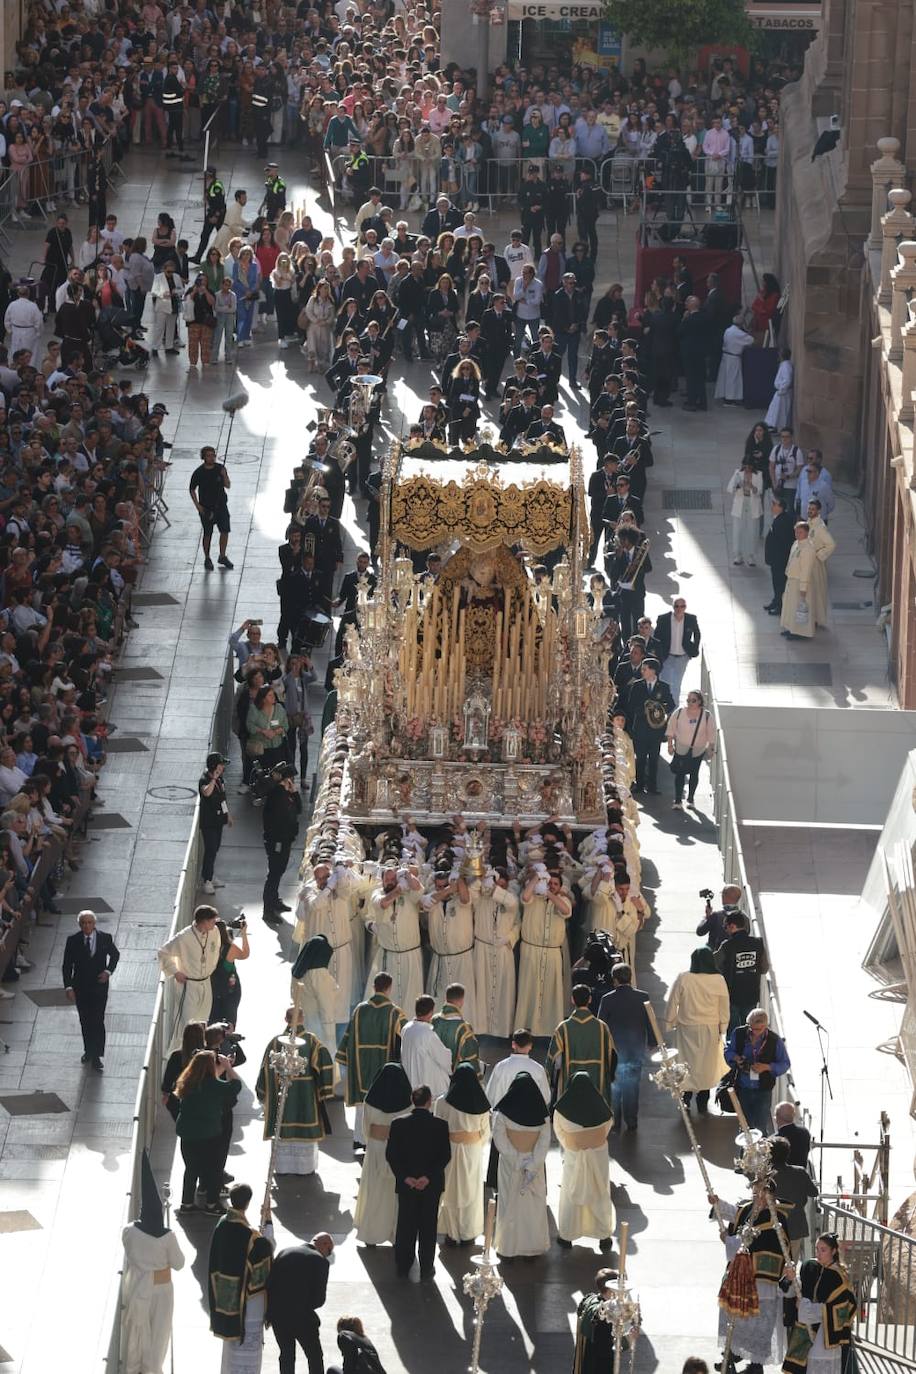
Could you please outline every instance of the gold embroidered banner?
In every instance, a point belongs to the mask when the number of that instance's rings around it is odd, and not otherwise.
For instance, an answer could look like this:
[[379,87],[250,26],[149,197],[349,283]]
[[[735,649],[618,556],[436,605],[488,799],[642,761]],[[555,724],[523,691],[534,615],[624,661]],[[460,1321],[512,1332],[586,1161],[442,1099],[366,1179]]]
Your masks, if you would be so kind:
[[421,551],[453,537],[476,552],[523,542],[530,551],[540,556],[568,542],[570,536],[571,496],[568,488],[543,479],[521,488],[512,483],[504,487],[492,474],[470,473],[462,485],[454,481],[443,484],[424,474],[398,481],[391,495],[391,526],[394,539]]

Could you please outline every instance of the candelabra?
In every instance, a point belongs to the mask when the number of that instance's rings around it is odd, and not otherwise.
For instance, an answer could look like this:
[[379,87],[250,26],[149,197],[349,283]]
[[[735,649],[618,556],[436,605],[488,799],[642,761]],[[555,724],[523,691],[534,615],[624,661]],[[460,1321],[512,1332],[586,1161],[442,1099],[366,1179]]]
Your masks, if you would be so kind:
[[625,1337],[629,1343],[631,1374],[635,1364],[635,1347],[641,1327],[641,1314],[638,1299],[626,1284],[626,1264],[629,1224],[625,1222],[621,1224],[619,1244],[619,1259],[617,1285],[605,1290],[607,1295],[599,1304],[596,1312],[597,1318],[612,1328],[615,1344],[614,1374],[620,1374],[622,1346]]
[[492,1255],[492,1245],[496,1205],[495,1199],[488,1202],[483,1252],[471,1257],[470,1262],[475,1268],[462,1277],[463,1292],[472,1298],[474,1307],[472,1352],[469,1368],[470,1374],[479,1374],[479,1359],[483,1325],[487,1308],[490,1302],[499,1295],[503,1287],[503,1281],[498,1271],[498,1264]]
[[[300,991],[298,986],[295,991],[288,1038],[279,1048],[269,1053],[269,1068],[277,1076],[279,1091],[264,1195],[261,1212],[262,1225],[268,1220],[271,1208],[271,1192],[276,1163],[276,1159],[288,1095],[293,1081],[302,1074],[303,1066],[297,1035],[300,1017]],[[293,969],[293,979],[296,980],[296,965]]]

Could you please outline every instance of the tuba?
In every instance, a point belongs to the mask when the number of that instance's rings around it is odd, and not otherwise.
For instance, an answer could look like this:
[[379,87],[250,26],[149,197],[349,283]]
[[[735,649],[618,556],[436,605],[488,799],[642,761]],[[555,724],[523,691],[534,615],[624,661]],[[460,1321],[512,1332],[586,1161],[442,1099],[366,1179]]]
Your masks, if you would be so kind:
[[359,434],[365,429],[370,416],[372,395],[376,387],[383,383],[383,378],[375,375],[352,376],[350,383],[349,410],[349,423],[352,430]]

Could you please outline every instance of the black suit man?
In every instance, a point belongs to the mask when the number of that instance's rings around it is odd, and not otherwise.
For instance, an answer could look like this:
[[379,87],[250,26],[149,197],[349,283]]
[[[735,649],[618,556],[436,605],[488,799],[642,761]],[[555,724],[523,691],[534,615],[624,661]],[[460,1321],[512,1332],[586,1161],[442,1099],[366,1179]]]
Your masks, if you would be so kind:
[[693,411],[707,411],[706,376],[706,363],[708,348],[708,321],[701,313],[698,299],[694,296],[689,296],[685,304],[685,312],[679,328],[679,340],[682,366],[686,385],[686,398],[683,408]]
[[310,1374],[323,1374],[324,1364],[319,1334],[320,1324],[316,1309],[322,1307],[326,1300],[330,1256],[335,1245],[329,1233],[322,1232],[315,1235],[310,1242],[283,1249],[274,1255],[267,1285],[267,1323],[272,1327],[280,1352],[279,1364],[280,1374],[294,1374],[297,1342],[305,1353]]
[[319,497],[318,513],[308,518],[304,526],[303,548],[314,550],[316,572],[323,597],[330,601],[333,596],[333,583],[337,570],[343,561],[342,537],[339,522],[330,516],[330,501]]
[[418,1248],[421,1279],[431,1279],[433,1275],[439,1202],[444,1185],[444,1171],[451,1158],[451,1149],[447,1122],[433,1116],[430,1109],[432,1099],[429,1087],[423,1086],[415,1088],[411,1095],[413,1110],[409,1116],[392,1121],[386,1149],[386,1159],[395,1177],[398,1200],[398,1215],[394,1252],[398,1277],[407,1279]]
[[661,614],[657,620],[654,633],[658,648],[658,656],[662,665],[661,677],[669,684],[676,706],[679,702],[682,683],[689,661],[699,655],[701,635],[697,617],[687,612],[684,597],[675,597],[672,611]]
[[772,502],[773,522],[765,537],[765,561],[770,568],[773,593],[771,601],[763,608],[773,615],[781,614],[783,595],[786,583],[785,571],[790,551],[794,542],[794,518],[787,508],[786,502],[782,498],[774,496]]
[[93,912],[84,909],[78,916],[79,932],[68,937],[65,947],[62,974],[68,1000],[75,1002],[79,1016],[84,1046],[83,1063],[90,1062],[95,1071],[102,1072],[106,1038],[104,1021],[110,977],[121,958],[111,935],[96,929],[96,918]]
[[486,394],[491,397],[496,395],[500,379],[507,359],[512,349],[514,338],[514,326],[511,312],[506,306],[505,296],[498,293],[490,298],[495,303],[482,314],[481,321],[481,335],[487,347],[487,362],[484,378]]

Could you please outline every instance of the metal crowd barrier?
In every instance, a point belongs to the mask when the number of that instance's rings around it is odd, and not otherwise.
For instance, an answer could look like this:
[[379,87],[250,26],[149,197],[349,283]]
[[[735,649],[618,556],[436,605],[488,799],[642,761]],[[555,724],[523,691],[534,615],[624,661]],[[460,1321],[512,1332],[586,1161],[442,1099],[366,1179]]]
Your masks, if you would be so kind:
[[[710,711],[716,731],[716,749],[710,761],[710,784],[713,796],[713,812],[718,828],[718,846],[722,860],[724,885],[732,884],[741,888],[744,894],[744,909],[750,918],[753,932],[767,943],[764,921],[747,874],[739,828],[738,811],[732,788],[724,733],[716,699],[714,686],[705,653],[701,651],[701,688],[706,708]],[[778,1035],[783,1036],[783,1021],[775,975],[772,968],[762,981],[761,1008],[767,1012],[770,1026]],[[794,1082],[790,1072],[777,1078],[773,1098],[774,1107],[781,1101],[793,1101]]]
[[[130,1185],[125,1199],[124,1220],[125,1225],[139,1214],[142,1151],[150,1147],[155,1130],[160,1099],[160,1083],[177,1012],[177,999],[174,980],[160,975],[135,1101],[129,1157]],[[167,939],[191,923],[198,896],[198,882],[202,852],[198,820],[199,798],[189,820],[190,832],[179,877]],[[228,751],[236,684],[233,677],[233,655],[227,654],[223,678],[211,718],[209,748],[223,752]],[[99,1357],[110,1374],[117,1374],[121,1366],[120,1345],[120,1291],[121,1275],[119,1271],[110,1281]]]
[[836,1232],[839,1239],[840,1253],[856,1295],[855,1335],[859,1343],[911,1364],[916,1363],[916,1239],[833,1203],[821,1201],[819,1222],[822,1229]]
[[[34,227],[38,217],[28,212],[36,208],[46,224],[58,211],[66,209],[67,200],[76,202],[77,197],[86,198],[88,152],[81,151],[72,153],[56,153],[49,159],[33,162],[25,169],[24,178],[27,182],[27,193],[22,195],[22,181],[17,170],[5,170],[0,185],[0,239],[8,248],[11,241],[6,231],[8,227],[21,227],[14,216],[20,211],[26,216],[26,227]],[[115,156],[114,141],[108,137],[100,147],[99,157],[109,184],[114,185],[123,172]]]

